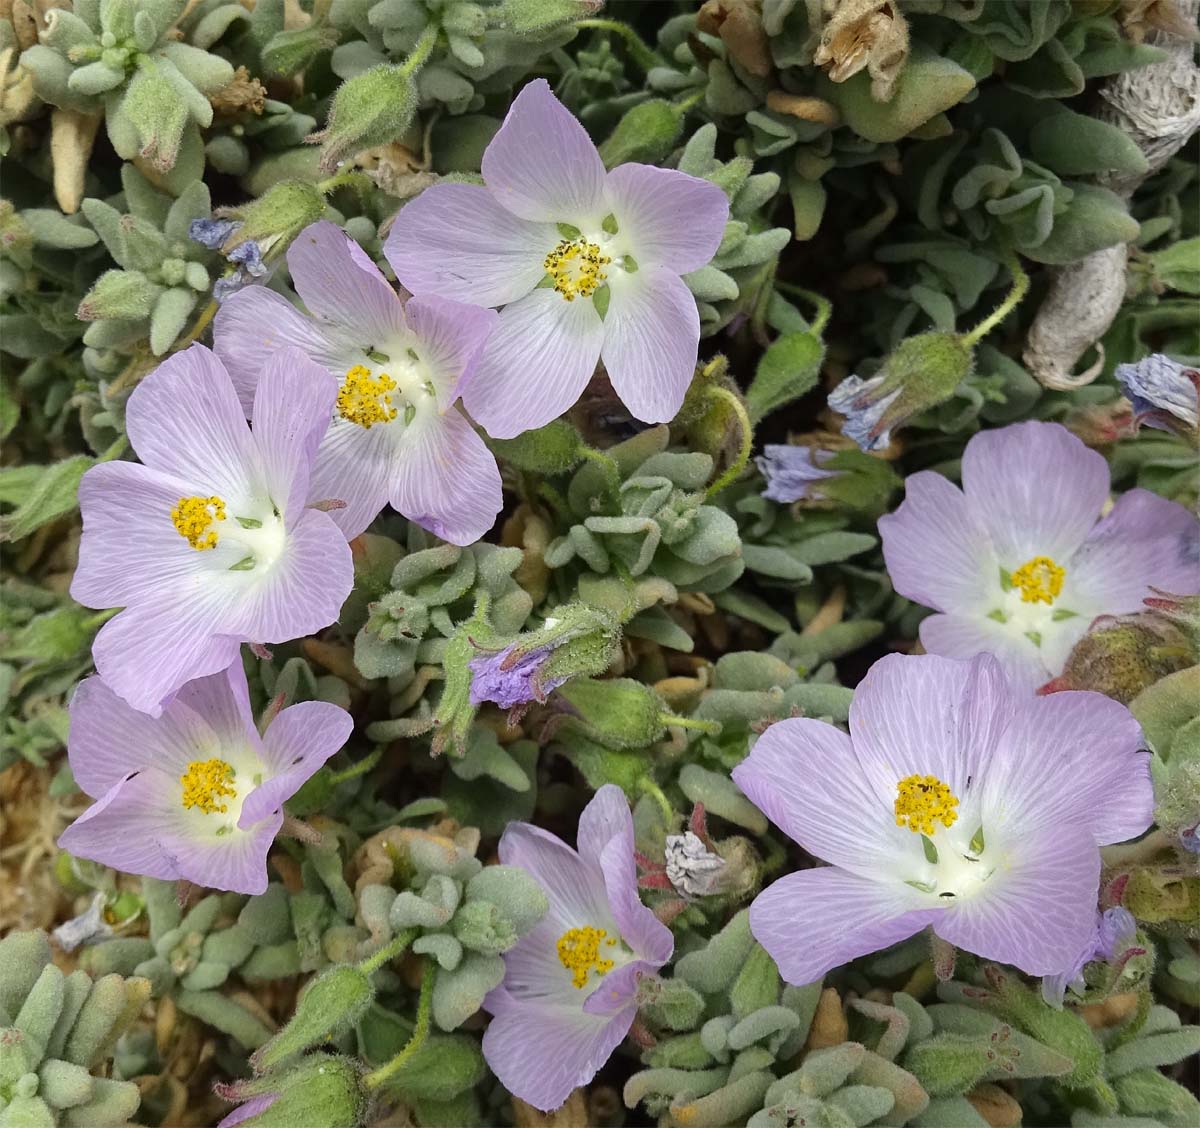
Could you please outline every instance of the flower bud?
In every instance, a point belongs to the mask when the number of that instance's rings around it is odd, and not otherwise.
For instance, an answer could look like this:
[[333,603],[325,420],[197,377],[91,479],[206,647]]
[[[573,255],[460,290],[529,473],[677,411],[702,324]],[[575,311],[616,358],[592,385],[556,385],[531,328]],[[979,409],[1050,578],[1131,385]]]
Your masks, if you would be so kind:
[[255,1128],[291,1128],[304,1124],[319,1124],[326,1128],[358,1128],[366,1114],[368,1095],[362,1081],[360,1068],[348,1058],[319,1053],[307,1056],[293,1068],[281,1074],[216,1087],[217,1094],[228,1100],[244,1102],[224,1119],[218,1128],[230,1128],[234,1125],[251,1125]]
[[326,1040],[335,1032],[353,1024],[369,1006],[375,994],[368,975],[355,965],[334,966],[311,981],[298,1000],[293,1016],[285,1027],[252,1055],[251,1062],[257,1074],[268,1070],[310,1047]]
[[374,67],[346,81],[336,92],[330,109],[325,129],[309,136],[308,141],[322,146],[320,166],[324,171],[332,171],[344,160],[363,150],[397,140],[409,125],[416,110],[417,96],[413,79],[402,67],[384,64]]
[[[255,255],[268,259],[277,258],[304,228],[321,218],[325,209],[324,199],[316,186],[304,181],[293,179],[276,183],[260,197],[239,208],[219,210],[222,217],[240,220],[240,225],[227,234],[221,248],[230,261],[249,268]],[[257,244],[256,251],[238,250],[246,243]]]

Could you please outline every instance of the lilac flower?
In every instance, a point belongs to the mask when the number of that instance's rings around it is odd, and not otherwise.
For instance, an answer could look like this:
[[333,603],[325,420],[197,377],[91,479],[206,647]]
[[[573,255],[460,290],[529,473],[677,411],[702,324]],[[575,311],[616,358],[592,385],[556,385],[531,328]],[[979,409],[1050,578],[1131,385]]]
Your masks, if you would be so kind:
[[575,1087],[588,1083],[629,1031],[635,1015],[635,997],[638,977],[658,970],[673,952],[673,935],[638,898],[632,817],[621,789],[611,783],[600,788],[579,817],[578,852],[541,828],[525,823],[510,823],[498,846],[501,863],[525,868],[544,888],[551,903],[546,917],[505,955],[506,979],[488,995],[483,1006],[494,1016],[482,1040],[485,1058],[504,1086],[517,1097],[546,1112],[561,1106]]
[[312,459],[337,392],[332,379],[295,350],[283,350],[266,362],[253,405],[254,429],[250,429],[228,374],[209,350],[197,344],[165,361],[133,391],[126,408],[127,435],[142,464],[112,460],[87,471],[78,490],[84,526],[71,594],[86,607],[126,609],[103,626],[92,648],[95,664],[111,689],[135,708],[159,716],[163,700],[190,679],[223,670],[235,660],[242,642],[279,643],[315,632],[335,620],[353,582],[351,554],[345,538],[327,514],[304,508]]
[[814,483],[837,475],[837,471],[825,470],[820,467],[835,456],[833,452],[802,446],[782,444],[769,444],[764,447],[763,454],[756,459],[757,465],[767,484],[761,495],[766,499],[785,504],[819,496],[819,491],[814,489]]
[[1121,907],[1113,907],[1097,915],[1092,932],[1084,946],[1063,972],[1043,977],[1042,992],[1045,1001],[1058,1009],[1062,1007],[1068,985],[1078,993],[1082,993],[1086,986],[1082,971],[1088,963],[1098,960],[1113,962],[1124,959],[1145,949],[1131,949],[1136,937],[1137,925],[1132,913]]
[[1118,365],[1114,374],[1124,394],[1130,401],[1137,421],[1153,428],[1181,433],[1195,438],[1200,424],[1200,372],[1161,354],[1154,354],[1137,362]]
[[349,539],[361,533],[389,501],[401,514],[453,544],[466,545],[478,540],[491,526],[502,505],[501,479],[493,455],[455,404],[468,382],[497,314],[437,296],[418,296],[403,304],[370,258],[334,224],[323,221],[305,227],[286,254],[294,285],[312,316],[305,316],[280,295],[261,287],[247,288],[225,301],[215,321],[215,348],[232,375],[244,404],[250,404],[263,360],[284,345],[294,345],[337,377],[339,389],[330,425],[318,451],[309,494],[310,500],[340,499],[347,504],[331,514]]
[[962,491],[936,473],[925,471],[907,477],[905,503],[878,522],[887,569],[897,592],[939,612],[922,621],[919,634],[927,652],[965,659],[979,652],[994,652],[1015,684],[1029,692],[1060,673],[1070,652],[1096,616],[1137,612],[1152,586],[1191,592],[1200,587],[1200,523],[1183,507],[1140,488],[1123,494],[1105,517],[1099,516],[1109,497],[1109,472],[1105,460],[1059,424],[1028,422],[974,435],[962,455]]
[[129,706],[99,677],[89,677],[77,689],[70,706],[69,762],[77,784],[97,802],[62,833],[58,845],[71,853],[124,872],[249,894],[263,893],[267,887],[266,857],[283,820],[282,805],[346,741],[354,725],[348,713],[336,705],[310,701],[282,709],[261,737],[256,729],[241,661],[236,659],[228,669],[187,683],[156,719]]
[[655,423],[674,418],[692,378],[700,332],[696,302],[680,276],[706,265],[721,242],[728,213],[727,198],[718,186],[676,171],[629,163],[608,172],[587,133],[540,78],[524,86],[482,158],[484,186],[441,183],[429,188],[399,211],[386,248],[400,281],[415,293],[434,293],[504,309],[464,399],[469,412],[495,437],[511,437],[554,420],[578,399],[601,358],[617,394],[636,418]]
[[1097,693],[1067,692],[1041,698],[1015,693],[992,655],[982,655],[967,663],[937,657],[892,655],[877,661],[856,690],[849,717],[850,735],[816,719],[786,719],[771,726],[733,773],[734,781],[777,826],[813,855],[833,864],[786,875],[761,893],[750,909],[751,930],[791,984],[806,985],[842,964],[905,939],[929,926],[948,943],[1036,975],[1057,974],[1083,949],[1092,933],[1101,862],[1098,846],[1138,836],[1152,820],[1153,794],[1139,726],[1125,707]]
[[475,705],[491,702],[508,709],[534,701],[544,702],[548,694],[568,680],[566,675],[546,677],[539,676],[542,667],[554,648],[550,646],[537,647],[527,651],[518,651],[514,644],[496,653],[478,656],[468,663],[473,675],[470,690],[470,702]]

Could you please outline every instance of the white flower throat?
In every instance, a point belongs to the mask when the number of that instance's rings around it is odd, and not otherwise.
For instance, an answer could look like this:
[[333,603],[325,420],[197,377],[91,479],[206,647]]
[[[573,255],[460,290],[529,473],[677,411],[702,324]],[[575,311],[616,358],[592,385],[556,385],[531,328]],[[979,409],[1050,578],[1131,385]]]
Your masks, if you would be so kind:
[[1033,557],[1011,572],[1001,569],[1000,584],[1004,593],[1000,605],[989,612],[988,617],[1007,626],[1013,633],[1020,634],[1040,648],[1048,630],[1053,629],[1053,625],[1067,619],[1075,618],[1078,612],[1062,606],[1060,600],[1068,571],[1049,556],[1039,555]]
[[898,782],[894,809],[896,826],[905,827],[920,838],[921,852],[906,852],[901,861],[906,883],[942,905],[948,905],[980,889],[996,870],[996,860],[987,850],[982,824],[972,832],[960,823],[960,802],[948,785],[933,775],[911,775]]
[[230,759],[215,756],[206,760],[191,760],[179,778],[181,807],[195,824],[198,832],[222,838],[237,831],[243,805],[248,795],[263,782],[262,766],[247,748],[239,756],[224,752]]
[[436,407],[435,391],[416,352],[405,345],[395,345],[387,353],[372,349],[366,350],[363,357],[364,363],[353,365],[344,375],[335,406],[337,416],[366,430],[376,425],[401,421],[403,425],[410,423],[418,411]]
[[236,506],[246,513],[229,515],[230,505],[218,495],[181,497],[170,513],[172,524],[192,549],[201,552],[222,549],[221,560],[231,557],[234,561],[227,566],[230,571],[250,571],[270,568],[282,554],[286,540],[286,532],[280,511],[269,499],[262,503],[253,502]]
[[599,230],[585,231],[568,224],[558,224],[561,241],[548,252],[543,261],[547,282],[568,302],[581,298],[590,298],[609,281],[609,270],[620,270],[630,274],[637,270],[636,262],[631,254],[624,253],[617,244],[618,226],[615,217],[611,214],[603,220]]

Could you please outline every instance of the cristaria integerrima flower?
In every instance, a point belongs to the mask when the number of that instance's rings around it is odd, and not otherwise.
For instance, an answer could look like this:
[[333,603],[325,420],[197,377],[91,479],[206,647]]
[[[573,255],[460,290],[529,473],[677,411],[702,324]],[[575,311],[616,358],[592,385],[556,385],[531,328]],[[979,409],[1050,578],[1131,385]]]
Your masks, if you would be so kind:
[[921,621],[920,637],[926,651],[958,659],[989,651],[999,659],[1013,682],[1030,692],[1061,673],[1068,654],[1098,615],[1137,612],[1153,587],[1186,594],[1200,590],[1200,523],[1182,506],[1143,489],[1128,490],[1101,518],[1111,488],[1106,460],[1061,425],[1034,421],[979,433],[968,442],[963,454],[961,491],[939,474],[925,470],[906,478],[906,501],[879,523],[884,558],[896,592],[939,612]]
[[855,690],[847,734],[830,724],[807,718],[786,719],[769,727],[732,775],[743,792],[794,842],[831,865],[788,874],[764,890],[750,907],[751,930],[791,984],[806,985],[851,960],[908,938],[927,927],[951,944],[987,959],[1008,963],[1034,975],[1056,975],[1072,967],[1094,934],[1101,862],[1099,846],[1135,838],[1151,825],[1154,799],[1140,727],[1125,707],[1098,693],[1068,691],[1041,698],[1014,691],[990,654],[964,662],[932,656],[891,656],[877,662]]
[[215,349],[230,372],[247,409],[252,400],[262,361],[282,346],[294,345],[336,377],[339,389],[330,425],[317,452],[310,488],[312,502],[335,499],[346,503],[331,514],[348,538],[360,534],[388,502],[404,516],[446,540],[462,546],[476,542],[490,529],[502,505],[501,478],[493,455],[457,406],[497,317],[493,311],[435,296],[416,296],[404,303],[362,249],[331,222],[321,221],[302,230],[286,256],[292,281],[310,314],[308,318],[281,296],[260,286],[244,288],[224,301],[215,323]]
[[94,662],[110,688],[135,708],[158,716],[166,699],[188,681],[229,667],[243,642],[282,643],[314,632],[334,622],[354,580],[351,554],[344,535],[326,513],[305,507],[311,463],[338,391],[331,376],[294,349],[279,351],[266,361],[253,403],[252,431],[227,372],[208,349],[195,345],[165,361],[136,388],[126,405],[126,433],[141,462],[109,461],[89,469],[78,488],[83,530],[71,595],[90,608],[125,608],[102,627],[93,647]]
[[676,415],[694,373],[699,335],[697,303],[680,276],[707,265],[722,239],[728,214],[727,198],[718,186],[675,170],[630,163],[607,171],[585,129],[555,97],[546,81],[540,78],[523,87],[481,159],[484,185],[437,183],[400,209],[385,248],[400,281],[416,294],[434,294],[503,309],[463,400],[470,412],[493,437],[506,438],[550,422],[575,404],[601,358],[615,391],[633,415],[646,422],[666,422]]
[[283,822],[282,806],[347,739],[354,725],[348,712],[326,702],[303,702],[281,710],[260,737],[251,709],[245,675],[239,658],[226,670],[186,683],[156,719],[130,707],[98,677],[87,678],[77,689],[70,705],[69,763],[76,782],[96,802],[62,833],[58,845],[71,853],[129,873],[248,894],[261,894],[268,886],[266,855]]

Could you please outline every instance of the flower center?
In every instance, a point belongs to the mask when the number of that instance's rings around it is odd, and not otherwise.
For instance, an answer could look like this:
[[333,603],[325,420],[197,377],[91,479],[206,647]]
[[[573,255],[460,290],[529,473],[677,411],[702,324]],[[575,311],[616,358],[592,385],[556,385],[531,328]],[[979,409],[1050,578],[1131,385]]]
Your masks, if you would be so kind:
[[1042,602],[1048,604],[1053,604],[1056,597],[1061,593],[1066,571],[1052,559],[1045,556],[1035,556],[1012,573],[1011,580],[1014,587],[1020,591],[1022,601],[1028,603]]
[[225,521],[226,509],[224,501],[217,496],[205,497],[194,496],[180,499],[171,512],[171,518],[175,528],[194,550],[202,551],[215,548],[218,543],[218,533],[209,527],[216,521]]
[[602,958],[600,948],[602,941],[605,947],[614,947],[617,942],[615,938],[607,938],[607,930],[586,926],[567,930],[557,941],[557,954],[564,968],[572,972],[572,983],[577,988],[584,988],[592,969],[601,977],[613,968],[614,960]]
[[193,761],[189,763],[186,772],[180,777],[182,786],[181,805],[186,810],[197,806],[203,814],[222,813],[228,812],[228,805],[220,800],[236,797],[237,787],[230,786],[235,774],[234,768],[224,760],[214,758],[204,761]]
[[544,268],[554,283],[554,287],[568,303],[578,297],[590,297],[607,276],[603,268],[611,262],[611,257],[603,254],[598,244],[578,239],[563,240],[544,258]]
[[894,803],[896,826],[907,826],[910,831],[926,835],[934,834],[934,823],[939,821],[947,828],[951,827],[958,818],[957,808],[959,801],[948,786],[935,776],[913,774],[899,781],[897,785],[897,797]]
[[336,409],[343,418],[366,429],[377,423],[388,422],[398,417],[398,409],[393,406],[390,393],[397,388],[397,383],[385,372],[374,378],[369,369],[362,365],[356,365],[348,370],[336,401]]

